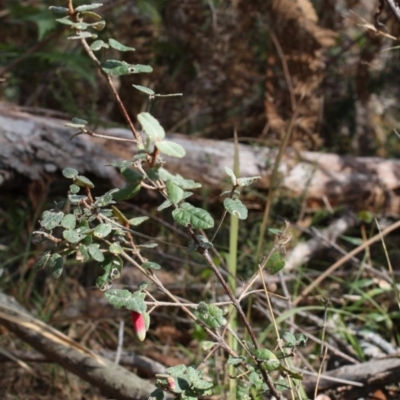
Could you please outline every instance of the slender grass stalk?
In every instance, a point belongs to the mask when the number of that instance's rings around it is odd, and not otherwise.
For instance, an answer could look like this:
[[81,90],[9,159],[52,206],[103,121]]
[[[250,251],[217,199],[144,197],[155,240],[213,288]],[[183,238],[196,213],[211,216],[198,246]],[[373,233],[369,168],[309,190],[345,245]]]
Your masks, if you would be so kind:
[[289,141],[293,128],[295,122],[298,114],[297,109],[293,114],[288,128],[281,144],[273,167],[268,195],[267,201],[266,203],[258,241],[255,262],[255,266],[260,261],[261,255],[266,230],[270,213],[270,209],[274,198],[278,180],[278,172],[280,163]]
[[[228,283],[233,293],[236,293],[237,258],[239,230],[239,220],[237,216],[232,215],[230,219],[229,255],[228,256],[228,268],[229,272]],[[231,317],[229,321],[228,344],[233,351],[237,353],[238,346],[237,339],[229,332],[237,332],[237,312],[233,305],[232,306],[230,312]],[[233,170],[236,176],[239,176],[240,172],[239,159],[239,155],[237,134],[235,130],[234,135],[234,161]],[[229,400],[236,400],[236,381],[232,379],[229,379]],[[232,365],[227,369],[230,376],[234,375],[235,371],[235,367]]]
[[375,220],[376,224],[378,227],[381,238],[382,244],[387,261],[388,265],[388,267],[392,282],[391,284],[393,291],[395,295],[396,301],[398,305],[399,310],[400,308],[400,293],[396,283],[395,275],[393,269],[386,246],[380,226],[376,218]]

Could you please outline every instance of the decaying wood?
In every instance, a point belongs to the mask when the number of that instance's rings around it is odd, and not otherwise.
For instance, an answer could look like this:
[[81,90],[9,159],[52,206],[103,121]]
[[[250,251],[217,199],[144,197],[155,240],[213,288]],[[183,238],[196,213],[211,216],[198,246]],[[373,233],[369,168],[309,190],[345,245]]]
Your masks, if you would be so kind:
[[[400,358],[399,354],[380,359],[372,360],[361,364],[344,366],[334,370],[325,373],[319,382],[318,391],[323,392],[329,389],[333,389],[344,386],[342,382],[328,379],[333,378],[358,382],[363,384],[363,388],[357,387],[353,389],[347,387],[348,391],[346,391],[345,398],[349,400],[359,398],[372,392],[376,389],[385,387],[385,385],[393,384],[397,384],[399,379]],[[306,376],[303,382],[306,393],[312,394],[314,390],[317,381],[315,377]]]
[[140,378],[136,375],[110,361],[95,354],[88,349],[75,342],[60,332],[38,320],[31,315],[12,298],[0,292],[0,323],[20,339],[41,353],[48,359],[57,363],[67,370],[75,374],[84,380],[99,388],[104,396],[122,400],[145,400],[155,388],[152,384]]
[[[122,351],[119,362],[119,364],[136,368],[141,372],[153,376],[156,374],[166,374],[166,367],[160,363],[144,356],[141,356],[133,352],[126,351]],[[25,362],[46,363],[51,363],[54,361],[49,359],[41,353],[34,351],[26,351],[16,350],[8,351],[12,358],[2,352],[0,348],[0,363],[9,362],[14,362],[15,359]],[[116,357],[116,352],[104,349],[97,351],[97,354],[111,361],[114,361]]]
[[285,262],[285,270],[290,271],[295,270],[303,264],[307,263],[313,256],[316,253],[322,249],[331,247],[333,242],[334,244],[338,237],[346,232],[350,228],[356,224],[357,220],[353,214],[349,213],[336,220],[325,229],[324,229],[308,241],[297,243],[287,256]]
[[[114,168],[105,165],[118,159],[130,159],[136,151],[134,145],[104,140],[81,135],[70,140],[73,130],[64,127],[64,121],[25,113],[2,105],[0,109],[0,184],[17,176],[22,176],[32,181],[37,181],[53,175],[66,167],[75,167],[81,173],[108,180],[114,185],[121,186],[123,182]],[[306,208],[311,209],[330,207],[346,206],[354,211],[363,210],[370,210],[379,214],[400,217],[400,161],[369,157],[354,157],[312,152],[297,152],[288,148],[279,167],[280,177],[279,187],[282,194],[294,197],[305,202]],[[227,181],[224,166],[232,167],[234,150],[231,142],[208,140],[177,135],[169,135],[169,139],[179,143],[185,148],[187,154],[184,159],[167,158],[167,167],[170,171],[200,182],[218,191],[222,183]],[[277,151],[266,147],[258,148],[240,144],[240,176],[261,176],[254,184],[257,189],[264,190],[269,189],[270,177]],[[122,137],[133,138],[126,129],[111,129],[96,132]]]

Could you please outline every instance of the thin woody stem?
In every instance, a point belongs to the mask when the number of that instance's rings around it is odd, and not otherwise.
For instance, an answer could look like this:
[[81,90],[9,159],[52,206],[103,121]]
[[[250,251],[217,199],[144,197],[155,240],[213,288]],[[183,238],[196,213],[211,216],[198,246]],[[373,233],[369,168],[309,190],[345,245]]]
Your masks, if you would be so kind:
[[[142,145],[143,143],[142,139],[135,127],[122,101],[114,85],[110,76],[104,72],[99,61],[96,56],[91,49],[86,40],[83,37],[80,41],[84,49],[90,58],[94,61],[98,68],[100,72],[105,78],[111,91],[112,92],[119,107],[130,129],[131,130],[138,145]],[[69,14],[75,22],[78,20],[77,15],[72,3],[72,0],[68,0],[68,4]],[[76,33],[79,34],[80,30],[76,29]]]
[[[202,246],[191,227],[187,225],[187,231],[198,246],[198,252],[203,255],[205,259],[214,272],[224,289],[225,290],[242,319],[245,326],[250,336],[254,346],[257,350],[260,347],[257,340],[256,336],[239,302],[236,298],[223,277],[218,268],[214,263],[207,250]],[[281,399],[282,397],[280,393],[274,386],[270,378],[263,367],[261,361],[255,359],[256,362],[262,375],[264,381],[267,385],[272,394],[278,399]]]

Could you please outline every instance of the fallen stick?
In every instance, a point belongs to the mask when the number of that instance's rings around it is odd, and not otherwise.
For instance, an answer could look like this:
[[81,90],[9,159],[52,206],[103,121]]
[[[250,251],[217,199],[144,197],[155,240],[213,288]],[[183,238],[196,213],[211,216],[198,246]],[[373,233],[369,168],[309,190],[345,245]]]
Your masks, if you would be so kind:
[[151,392],[155,389],[154,385],[130,372],[124,368],[94,353],[50,326],[35,318],[12,298],[0,292],[0,323],[20,339],[28,344],[47,358],[100,389],[103,396],[119,400],[147,400]]

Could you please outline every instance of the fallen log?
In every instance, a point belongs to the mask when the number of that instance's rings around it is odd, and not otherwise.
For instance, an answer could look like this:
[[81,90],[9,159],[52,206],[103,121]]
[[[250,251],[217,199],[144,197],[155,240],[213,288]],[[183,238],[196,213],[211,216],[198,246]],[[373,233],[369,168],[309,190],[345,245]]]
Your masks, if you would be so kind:
[[[19,109],[0,102],[0,185],[19,176],[35,181],[43,179],[67,167],[74,167],[84,174],[91,174],[96,177],[110,181],[114,186],[121,186],[123,182],[115,170],[104,165],[119,159],[131,159],[136,150],[134,145],[80,135],[70,140],[73,132],[64,126],[65,121],[58,119],[25,113]],[[400,216],[400,161],[383,159],[374,157],[355,157],[313,152],[298,152],[289,148],[285,153],[279,168],[280,179],[278,185],[283,194],[303,199],[307,209],[345,206],[354,211],[369,210],[381,215]],[[219,141],[175,135],[167,135],[172,140],[181,144],[186,150],[186,157],[182,159],[167,158],[167,168],[172,172],[197,181],[219,191],[226,178],[224,166],[232,167],[234,150],[232,142]],[[240,156],[240,176],[261,176],[254,184],[257,189],[265,190],[270,189],[271,174],[278,150],[265,147],[256,147],[240,144],[239,148]],[[131,133],[125,129],[96,130],[98,133],[128,138],[132,138]]]
[[104,396],[122,400],[147,400],[155,386],[120,366],[94,353],[50,326],[35,318],[11,297],[0,293],[0,323],[20,339],[42,354],[49,360],[56,363],[86,381],[99,388]]
[[[375,390],[383,388],[387,385],[396,385],[399,380],[400,354],[394,354],[381,359],[377,359],[355,365],[349,365],[341,367],[331,371],[325,372],[320,378],[318,382],[318,392],[321,393],[328,390],[343,388],[341,392],[347,400],[358,399],[365,396],[366,397]],[[306,376],[303,381],[305,391],[310,395],[314,394],[314,389],[317,382],[317,376]],[[344,384],[343,380],[357,382],[363,386],[353,386]]]

